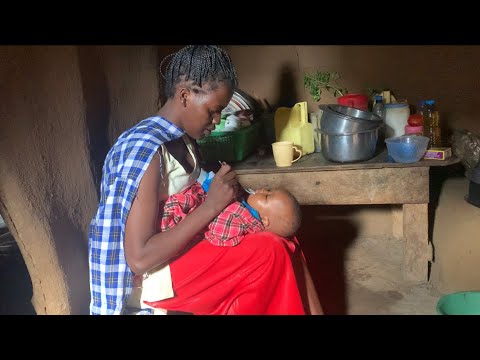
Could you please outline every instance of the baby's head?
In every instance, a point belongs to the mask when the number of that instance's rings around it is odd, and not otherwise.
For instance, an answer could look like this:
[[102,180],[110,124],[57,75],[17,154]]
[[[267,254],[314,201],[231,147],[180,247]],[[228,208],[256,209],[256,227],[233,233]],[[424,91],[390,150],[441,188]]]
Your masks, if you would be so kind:
[[273,190],[259,189],[253,194],[248,196],[247,203],[257,211],[265,227],[265,230],[273,232],[283,237],[288,238],[295,235],[301,224],[301,209],[299,203],[291,193],[284,189],[279,188]]

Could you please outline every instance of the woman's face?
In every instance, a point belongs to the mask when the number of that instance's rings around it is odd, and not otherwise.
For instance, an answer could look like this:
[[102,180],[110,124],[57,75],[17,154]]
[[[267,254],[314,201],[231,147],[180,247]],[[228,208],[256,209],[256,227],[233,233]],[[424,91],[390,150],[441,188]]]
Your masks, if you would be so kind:
[[203,87],[204,92],[195,92],[191,89],[185,103],[185,109],[182,126],[188,135],[195,139],[199,139],[210,134],[220,122],[221,112],[228,104],[233,95],[233,91],[230,87],[220,83],[215,89],[210,89],[208,85]]

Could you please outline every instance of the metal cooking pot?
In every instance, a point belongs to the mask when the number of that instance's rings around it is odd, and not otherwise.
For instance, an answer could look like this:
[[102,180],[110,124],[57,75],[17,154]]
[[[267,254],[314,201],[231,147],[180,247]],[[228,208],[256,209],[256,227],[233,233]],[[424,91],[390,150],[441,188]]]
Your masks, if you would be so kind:
[[374,157],[378,138],[378,134],[379,126],[378,128],[354,133],[343,133],[337,134],[327,133],[320,129],[314,130],[321,133],[321,150],[324,157],[328,160],[336,162],[349,162],[364,161]]
[[320,127],[324,132],[337,134],[346,133],[352,133],[361,131],[372,130],[384,124],[382,118],[373,113],[345,106],[332,104],[330,105],[319,105],[319,108],[323,111],[320,119]]
[[364,111],[356,108],[345,106],[335,104],[331,104],[327,106],[332,110],[337,112],[343,115],[349,116],[355,118],[359,120],[370,121],[376,122],[377,124],[382,122],[382,118],[377,115],[373,113],[368,111]]

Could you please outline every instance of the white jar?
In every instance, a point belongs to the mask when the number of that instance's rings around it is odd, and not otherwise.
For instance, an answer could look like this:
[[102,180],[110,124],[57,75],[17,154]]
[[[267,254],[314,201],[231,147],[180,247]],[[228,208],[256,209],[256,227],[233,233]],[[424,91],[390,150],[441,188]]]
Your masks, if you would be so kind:
[[400,136],[404,135],[405,127],[408,123],[408,120],[410,113],[409,103],[391,103],[389,104],[385,104],[386,111],[385,120],[385,138]]

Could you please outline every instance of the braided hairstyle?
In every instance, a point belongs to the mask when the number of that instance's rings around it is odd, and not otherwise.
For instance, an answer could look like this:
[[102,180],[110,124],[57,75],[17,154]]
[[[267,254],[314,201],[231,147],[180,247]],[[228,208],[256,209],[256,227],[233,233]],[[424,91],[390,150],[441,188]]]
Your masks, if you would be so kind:
[[220,83],[226,84],[234,89],[238,86],[238,80],[236,72],[228,53],[223,49],[213,45],[189,45],[170,55],[164,58],[160,66],[160,71],[165,60],[171,59],[165,74],[162,74],[165,80],[165,97],[172,98],[175,93],[175,88],[178,83],[190,81],[194,91],[198,92],[203,85],[207,84],[211,90],[216,89]]

